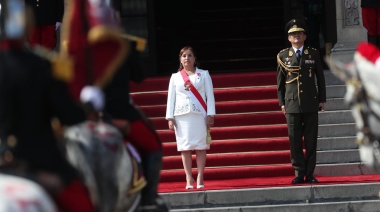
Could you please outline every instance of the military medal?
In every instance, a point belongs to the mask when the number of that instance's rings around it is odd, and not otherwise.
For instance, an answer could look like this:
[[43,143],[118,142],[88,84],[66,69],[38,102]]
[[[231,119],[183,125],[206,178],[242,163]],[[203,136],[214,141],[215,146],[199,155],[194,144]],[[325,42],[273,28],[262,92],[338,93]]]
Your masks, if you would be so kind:
[[308,49],[307,49],[303,52],[306,54],[308,54]]
[[313,58],[311,57],[313,56],[309,55],[309,59]]
[[188,82],[186,82],[184,86],[185,88],[184,89],[188,91],[190,90],[190,83]]
[[293,52],[291,51],[289,51],[289,56],[292,57],[293,56]]

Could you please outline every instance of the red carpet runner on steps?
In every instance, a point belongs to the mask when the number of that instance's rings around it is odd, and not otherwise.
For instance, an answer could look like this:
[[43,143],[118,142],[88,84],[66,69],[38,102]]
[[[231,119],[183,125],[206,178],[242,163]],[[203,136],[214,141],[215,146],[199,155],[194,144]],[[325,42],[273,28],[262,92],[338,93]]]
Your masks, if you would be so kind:
[[[294,176],[294,171],[290,164],[289,147],[287,136],[287,128],[284,115],[280,112],[277,99],[276,86],[276,74],[274,70],[269,72],[210,74],[213,81],[217,115],[215,119],[215,125],[211,131],[213,142],[207,156],[205,175],[205,190],[213,190],[247,188],[287,186],[292,186],[290,183]],[[164,160],[159,192],[175,192],[190,191],[185,189],[186,182],[180,154],[176,149],[174,132],[168,130],[167,122],[164,118],[166,109],[167,91],[170,76],[146,79],[142,84],[131,84],[131,94],[134,101],[151,119],[154,124],[163,143],[164,151]],[[379,175],[362,175],[358,176],[317,176],[321,184],[349,183],[360,182],[378,182],[380,179]],[[195,180],[197,175],[195,158],[193,154],[193,175]]]

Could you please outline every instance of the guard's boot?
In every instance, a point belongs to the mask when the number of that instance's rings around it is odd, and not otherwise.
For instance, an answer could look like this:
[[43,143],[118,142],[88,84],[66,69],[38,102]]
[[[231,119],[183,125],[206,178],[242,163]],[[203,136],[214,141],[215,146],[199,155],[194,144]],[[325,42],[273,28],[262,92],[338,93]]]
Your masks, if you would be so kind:
[[143,188],[142,193],[142,202],[140,208],[139,206],[140,211],[163,212],[169,211],[169,205],[158,195],[157,191],[160,180],[160,173],[162,166],[162,158],[163,156],[162,151],[157,151],[152,153],[144,155],[142,159],[144,174],[147,181],[147,185]]
[[368,42],[374,44],[372,45],[377,45],[378,47],[377,42],[377,36],[373,36],[368,34]]

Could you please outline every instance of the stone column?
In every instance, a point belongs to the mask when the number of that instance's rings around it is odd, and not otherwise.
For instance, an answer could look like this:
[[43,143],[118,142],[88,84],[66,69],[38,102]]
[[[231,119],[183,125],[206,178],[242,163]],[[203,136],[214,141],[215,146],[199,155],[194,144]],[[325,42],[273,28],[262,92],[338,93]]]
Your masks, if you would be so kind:
[[334,59],[338,59],[342,61],[351,61],[356,47],[359,42],[367,40],[367,30],[363,26],[361,13],[360,0],[336,0],[336,11],[337,33],[337,42],[331,51],[331,55]]

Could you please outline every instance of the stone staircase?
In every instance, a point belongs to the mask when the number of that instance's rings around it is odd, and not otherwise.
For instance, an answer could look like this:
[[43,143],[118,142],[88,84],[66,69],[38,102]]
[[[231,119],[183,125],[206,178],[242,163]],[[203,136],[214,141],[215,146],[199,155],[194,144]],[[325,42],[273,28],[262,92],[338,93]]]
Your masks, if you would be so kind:
[[335,77],[328,69],[325,74],[327,89],[327,96],[326,111],[323,113],[319,113],[319,137],[318,142],[317,165],[315,172],[316,175],[326,175],[333,176],[352,175],[369,174],[373,173],[370,169],[360,162],[360,157],[355,140],[356,133],[354,120],[348,107],[344,100],[344,96],[346,91],[344,83]]
[[[379,183],[338,184],[336,185],[312,185],[265,188],[208,191],[165,193],[160,194],[171,204],[172,211],[227,211],[231,212],[238,211],[293,211],[319,211],[380,211],[380,202],[379,198],[380,182],[379,176]],[[326,111],[319,114],[319,131],[317,161],[317,166],[314,175],[340,176],[344,176],[368,174],[373,174],[373,171],[360,162],[360,157],[355,140],[355,124],[350,111],[344,101],[345,85],[328,70],[326,70],[325,75],[327,86],[327,102],[325,106]]]
[[216,191],[188,192],[165,194],[164,197],[170,200],[172,208],[171,212],[190,211],[194,211],[243,212],[247,211],[252,212],[272,212],[276,211],[287,212],[307,211],[308,212],[319,212],[323,211],[330,212],[337,211],[341,212],[364,211],[368,212],[373,211],[379,211],[380,205],[380,200],[378,200],[378,192],[380,189],[380,183],[365,183],[363,184],[339,185],[309,186],[300,186],[281,188],[267,188],[247,189]]

